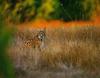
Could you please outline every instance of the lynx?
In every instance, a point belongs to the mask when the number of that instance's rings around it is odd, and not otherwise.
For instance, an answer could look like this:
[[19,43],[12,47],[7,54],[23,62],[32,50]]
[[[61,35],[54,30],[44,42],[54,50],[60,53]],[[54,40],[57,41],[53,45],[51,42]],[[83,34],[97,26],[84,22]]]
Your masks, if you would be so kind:
[[27,39],[29,40],[25,41],[25,46],[34,48],[35,49],[39,49],[41,51],[43,49],[45,41],[46,36],[46,32],[44,28],[43,30],[41,30],[31,39]]

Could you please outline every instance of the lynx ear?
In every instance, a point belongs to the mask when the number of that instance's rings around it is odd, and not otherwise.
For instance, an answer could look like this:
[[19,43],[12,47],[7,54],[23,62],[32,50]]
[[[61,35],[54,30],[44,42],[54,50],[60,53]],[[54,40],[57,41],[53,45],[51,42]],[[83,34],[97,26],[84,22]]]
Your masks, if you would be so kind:
[[46,31],[46,27],[44,27],[39,30],[41,31]]
[[44,30],[45,33],[46,31],[46,27],[45,26],[43,30]]
[[44,27],[40,29],[37,31],[42,31],[46,33],[46,27]]

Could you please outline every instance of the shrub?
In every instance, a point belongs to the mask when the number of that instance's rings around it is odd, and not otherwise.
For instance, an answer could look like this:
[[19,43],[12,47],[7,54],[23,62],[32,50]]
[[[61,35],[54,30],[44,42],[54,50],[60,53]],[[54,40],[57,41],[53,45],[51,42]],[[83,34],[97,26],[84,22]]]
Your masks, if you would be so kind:
[[63,10],[62,15],[65,21],[66,20],[86,20],[90,19],[95,7],[95,0],[77,0],[79,1],[75,0],[61,0],[61,2],[63,5]]

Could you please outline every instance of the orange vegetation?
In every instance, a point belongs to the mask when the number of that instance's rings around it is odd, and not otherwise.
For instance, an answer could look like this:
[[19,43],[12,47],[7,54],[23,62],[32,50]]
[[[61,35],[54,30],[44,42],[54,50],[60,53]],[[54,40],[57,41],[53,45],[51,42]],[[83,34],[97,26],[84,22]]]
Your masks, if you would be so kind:
[[21,27],[25,27],[26,29],[26,27],[31,28],[44,28],[45,27],[50,28],[54,28],[64,26],[64,27],[75,26],[92,26],[90,25],[95,26],[100,26],[100,18],[96,18],[95,20],[87,21],[76,21],[66,22],[58,20],[53,20],[49,21],[45,20],[37,20],[29,22],[26,22],[17,26]]

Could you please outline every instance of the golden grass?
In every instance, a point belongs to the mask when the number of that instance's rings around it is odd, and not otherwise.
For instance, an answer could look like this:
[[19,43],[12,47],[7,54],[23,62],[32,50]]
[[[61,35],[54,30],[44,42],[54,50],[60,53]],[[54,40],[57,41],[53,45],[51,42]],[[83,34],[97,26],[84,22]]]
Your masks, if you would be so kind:
[[[52,70],[59,69],[66,69],[71,66],[75,68],[79,68],[83,69],[94,70],[100,69],[100,27],[84,26],[86,27],[77,26],[75,27],[67,27],[69,28],[64,27],[51,29],[47,29],[46,35],[47,35],[45,43],[45,49],[41,52],[32,48],[27,48],[22,47],[23,45],[23,40],[20,39],[18,35],[14,39],[12,42],[12,46],[9,52],[13,60],[16,67],[20,67],[26,70],[43,69],[54,69]],[[34,32],[34,28],[33,30],[28,30],[29,35],[32,36]],[[27,29],[24,31],[23,31],[25,34]],[[20,31],[19,36],[21,32],[22,31]]]

